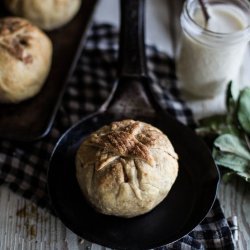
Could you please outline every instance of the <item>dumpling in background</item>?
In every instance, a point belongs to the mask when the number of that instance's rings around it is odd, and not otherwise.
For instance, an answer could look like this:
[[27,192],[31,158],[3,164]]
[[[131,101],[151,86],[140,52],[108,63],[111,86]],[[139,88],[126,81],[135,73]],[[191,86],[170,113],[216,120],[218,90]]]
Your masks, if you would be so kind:
[[47,77],[50,70],[52,57],[52,43],[46,34],[26,20],[21,18],[13,17],[9,17],[0,19],[0,102],[5,103],[17,103],[32,97],[38,93],[42,87]]
[[6,7],[15,15],[23,17],[27,19],[39,27],[45,30],[51,30],[62,26],[67,23],[75,16],[79,9],[81,4],[81,0],[5,0]]

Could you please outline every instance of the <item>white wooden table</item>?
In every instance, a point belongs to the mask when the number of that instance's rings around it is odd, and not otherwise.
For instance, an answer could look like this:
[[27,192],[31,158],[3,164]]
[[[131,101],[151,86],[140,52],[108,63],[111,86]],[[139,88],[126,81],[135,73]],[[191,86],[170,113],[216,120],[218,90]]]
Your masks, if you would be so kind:
[[[29,201],[10,191],[4,186],[0,186],[0,250],[17,250],[21,249],[26,250],[37,249],[41,250],[50,249],[66,250],[97,249],[101,248],[96,245],[92,245],[88,242],[83,242],[73,233],[69,230],[56,218],[44,210],[37,207]],[[239,230],[239,235],[238,248],[244,250],[250,249],[250,185],[238,180],[228,184],[221,184],[218,192],[218,196],[225,213],[226,217],[234,215],[238,216]],[[171,43],[170,37],[176,36],[178,40],[178,34],[170,34],[169,29],[169,18],[168,5],[171,4],[171,17],[173,21],[173,11],[179,12],[176,6],[178,1],[152,0],[147,0],[146,25],[146,41],[151,44],[155,44],[162,50],[173,56],[176,43]],[[225,111],[223,95],[213,100],[205,101],[195,101],[187,100],[197,119],[211,114]],[[118,25],[119,11],[118,0],[100,0],[96,10],[94,19],[97,21],[106,21]],[[248,55],[246,60],[245,69],[243,66],[241,77],[241,86],[250,84],[250,73],[246,65],[250,65]]]

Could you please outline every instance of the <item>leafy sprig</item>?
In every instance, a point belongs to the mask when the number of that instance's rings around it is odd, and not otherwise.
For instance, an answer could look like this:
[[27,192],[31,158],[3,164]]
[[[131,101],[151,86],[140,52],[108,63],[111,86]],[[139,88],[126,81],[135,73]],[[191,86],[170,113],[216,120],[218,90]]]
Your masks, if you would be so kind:
[[217,115],[206,118],[199,121],[199,126],[196,130],[197,134],[206,138],[213,137],[212,153],[216,164],[225,168],[228,172],[223,176],[224,180],[228,180],[233,176],[237,175],[250,183],[250,138],[249,140],[250,132],[250,88],[246,87],[239,92],[231,81],[227,89],[226,100],[227,112],[223,115]]

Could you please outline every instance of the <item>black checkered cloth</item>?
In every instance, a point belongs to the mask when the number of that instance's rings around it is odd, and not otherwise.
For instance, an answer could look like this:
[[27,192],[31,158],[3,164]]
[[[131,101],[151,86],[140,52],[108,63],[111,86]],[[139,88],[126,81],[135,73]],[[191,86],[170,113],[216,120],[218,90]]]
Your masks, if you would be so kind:
[[[49,208],[49,202],[46,187],[46,175],[50,156],[56,142],[66,129],[74,124],[85,115],[98,109],[108,96],[116,77],[118,42],[118,36],[117,29],[112,26],[105,24],[94,24],[89,32],[86,44],[73,75],[69,83],[53,127],[49,135],[38,142],[27,144],[19,144],[6,140],[0,141],[0,184],[5,183],[12,190],[33,201],[40,206]],[[152,79],[152,90],[157,99],[165,110],[180,121],[188,125],[194,124],[191,110],[186,105],[180,98],[175,73],[175,65],[172,59],[152,46],[147,46],[146,51],[148,64],[149,74]],[[212,209],[202,223],[196,227],[193,231],[178,241],[160,249],[234,249],[232,235],[227,221],[224,216],[217,199]]]

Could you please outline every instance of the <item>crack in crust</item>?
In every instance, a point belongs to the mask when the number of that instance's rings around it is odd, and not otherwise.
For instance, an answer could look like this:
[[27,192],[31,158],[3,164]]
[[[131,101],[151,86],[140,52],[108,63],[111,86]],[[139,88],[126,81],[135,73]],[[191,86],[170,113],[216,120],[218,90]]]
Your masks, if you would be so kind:
[[31,38],[29,30],[33,27],[33,26],[26,21],[19,18],[5,18],[0,20],[0,47],[6,50],[6,51],[17,59],[21,61],[26,64],[32,63],[33,61],[33,57],[25,51],[26,48],[30,46],[30,42]]
[[151,166],[155,164],[154,158],[150,152],[150,147],[154,145],[155,141],[160,137],[159,133],[160,131],[142,128],[139,122],[128,120],[125,124],[122,122],[113,122],[110,127],[99,133],[95,133],[91,135],[89,139],[85,141],[85,145],[93,146],[100,148],[97,154],[98,159],[96,163],[95,167],[97,171],[109,165],[120,158],[125,157],[143,160]]

